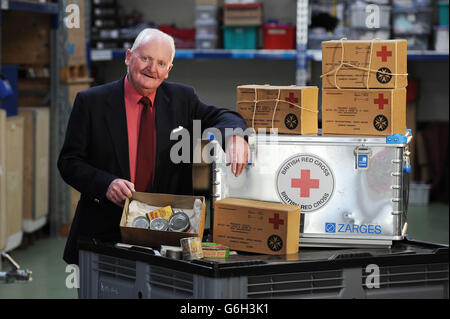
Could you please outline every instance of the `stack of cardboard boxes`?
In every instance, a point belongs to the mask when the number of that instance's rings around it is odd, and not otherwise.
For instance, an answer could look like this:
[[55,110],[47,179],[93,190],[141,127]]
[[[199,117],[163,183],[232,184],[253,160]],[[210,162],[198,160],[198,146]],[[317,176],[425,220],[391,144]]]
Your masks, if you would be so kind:
[[223,29],[224,49],[257,49],[258,45],[259,29],[262,25],[263,19],[262,3],[256,1],[243,3],[229,3],[226,1],[224,5],[223,24]]
[[[407,49],[405,40],[343,41],[323,41],[322,46],[323,73],[322,78],[322,135],[346,135],[389,136],[397,133],[406,134]],[[269,254],[290,253],[297,253],[300,221],[300,207],[291,205],[277,206],[273,203],[232,198],[226,198],[215,203],[214,230],[214,241],[228,246],[233,249]],[[318,87],[254,85],[243,85],[237,87],[237,109],[246,121],[247,125],[255,130],[275,128],[281,134],[318,135]]]
[[[0,250],[10,251],[21,245],[24,233],[32,233],[45,225],[49,210],[49,135],[50,115],[47,98],[50,90],[50,42],[51,18],[34,12],[12,11],[2,20],[5,30],[15,30],[4,34],[2,53],[2,73],[6,69],[8,79],[14,79],[10,82],[14,95],[6,100],[6,114],[0,109]],[[3,102],[0,108],[4,108]]]
[[50,167],[50,107],[19,107],[19,114],[23,119],[23,221],[22,226],[25,233],[31,233],[45,225],[49,211],[49,199],[50,177],[49,171]]
[[7,241],[5,250],[9,251],[16,248],[21,244],[23,235],[22,223],[23,217],[23,181],[24,158],[23,154],[24,148],[24,118],[21,116],[11,116],[6,119],[6,163],[5,168],[6,182],[5,186],[6,196],[6,207],[7,235]]
[[6,195],[6,111],[0,108],[0,252],[3,252],[5,250],[8,238],[7,218]]
[[[253,200],[233,198],[225,198],[215,202],[213,238],[214,242],[227,245],[231,249],[256,253],[277,255],[282,254],[296,254],[299,248],[300,216],[301,211],[299,206]],[[243,117],[248,127],[253,128],[256,132],[264,134],[274,133],[298,135],[318,135],[318,88],[313,86],[296,86],[242,85],[237,87],[237,110]]]
[[407,45],[406,40],[366,41],[355,41],[340,40],[322,42],[322,135],[356,135],[387,136],[399,133],[406,134],[406,97],[407,75]]

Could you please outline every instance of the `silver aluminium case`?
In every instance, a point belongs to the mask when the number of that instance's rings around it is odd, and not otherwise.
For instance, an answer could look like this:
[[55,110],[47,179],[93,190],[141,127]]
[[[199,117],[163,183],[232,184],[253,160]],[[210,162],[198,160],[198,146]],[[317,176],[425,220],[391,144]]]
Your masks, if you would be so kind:
[[364,137],[273,135],[258,134],[249,137],[249,144],[251,152],[251,163],[237,179],[231,172],[231,166],[226,166],[225,155],[221,148],[217,146],[213,160],[212,178],[213,182],[213,207],[216,200],[230,197],[301,205],[302,216],[299,242],[301,246],[336,247],[367,247],[390,246],[393,240],[403,240],[406,230],[408,174],[404,172],[403,165],[407,141],[402,139],[397,143],[387,143],[387,137]]

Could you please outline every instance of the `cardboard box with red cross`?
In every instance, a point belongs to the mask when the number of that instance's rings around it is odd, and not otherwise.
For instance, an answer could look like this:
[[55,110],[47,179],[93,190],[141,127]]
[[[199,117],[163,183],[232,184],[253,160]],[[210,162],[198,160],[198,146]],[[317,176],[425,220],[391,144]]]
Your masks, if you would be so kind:
[[298,253],[299,244],[300,222],[300,207],[295,205],[234,198],[226,198],[215,202],[214,214],[213,237],[214,242],[226,245],[231,249],[248,252],[277,255]]
[[237,87],[237,110],[244,118],[248,127],[253,127],[258,133],[258,129],[266,129],[267,134],[271,128],[276,128],[280,134],[317,135],[318,131],[318,87],[312,86],[297,86],[293,85],[289,86],[253,85],[242,85]]
[[389,136],[397,133],[406,134],[406,88],[400,88],[398,89],[371,89],[367,90],[361,89],[349,90],[327,89],[322,89],[322,135],[359,135],[382,136]]
[[322,42],[322,89],[337,88],[345,89],[350,88],[368,89],[371,88],[382,88],[386,89],[403,88],[407,86],[407,40],[374,40],[370,41],[364,40],[335,40]]

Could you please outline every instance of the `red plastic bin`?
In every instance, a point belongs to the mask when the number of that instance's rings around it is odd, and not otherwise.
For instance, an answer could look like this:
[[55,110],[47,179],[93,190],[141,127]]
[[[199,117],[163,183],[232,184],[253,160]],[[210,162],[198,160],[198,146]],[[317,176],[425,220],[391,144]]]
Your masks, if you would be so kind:
[[284,49],[288,50],[295,49],[295,33],[296,29],[295,26],[286,24],[264,24],[263,28],[264,34],[264,49]]

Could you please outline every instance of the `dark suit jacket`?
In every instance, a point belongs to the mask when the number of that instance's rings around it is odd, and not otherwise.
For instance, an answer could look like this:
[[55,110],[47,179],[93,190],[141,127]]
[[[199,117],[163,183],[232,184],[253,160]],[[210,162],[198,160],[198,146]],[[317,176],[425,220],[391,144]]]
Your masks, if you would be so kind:
[[[124,95],[124,79],[92,88],[77,94],[69,120],[65,140],[58,161],[58,167],[63,180],[81,193],[64,252],[64,260],[70,264],[78,264],[78,239],[83,238],[95,238],[102,241],[120,241],[120,221],[122,209],[108,200],[106,194],[109,185],[116,178],[130,180],[127,125]],[[170,147],[178,141],[170,141],[170,134],[173,129],[181,126],[189,130],[192,139],[193,119],[202,119],[202,128],[215,127],[221,129],[223,137],[225,127],[246,129],[245,121],[235,112],[204,104],[200,101],[191,87],[175,83],[163,82],[157,90],[155,99],[157,138],[156,169],[152,191],[156,193],[184,194],[189,195],[193,194],[192,180],[192,163],[173,164],[170,158]]]

